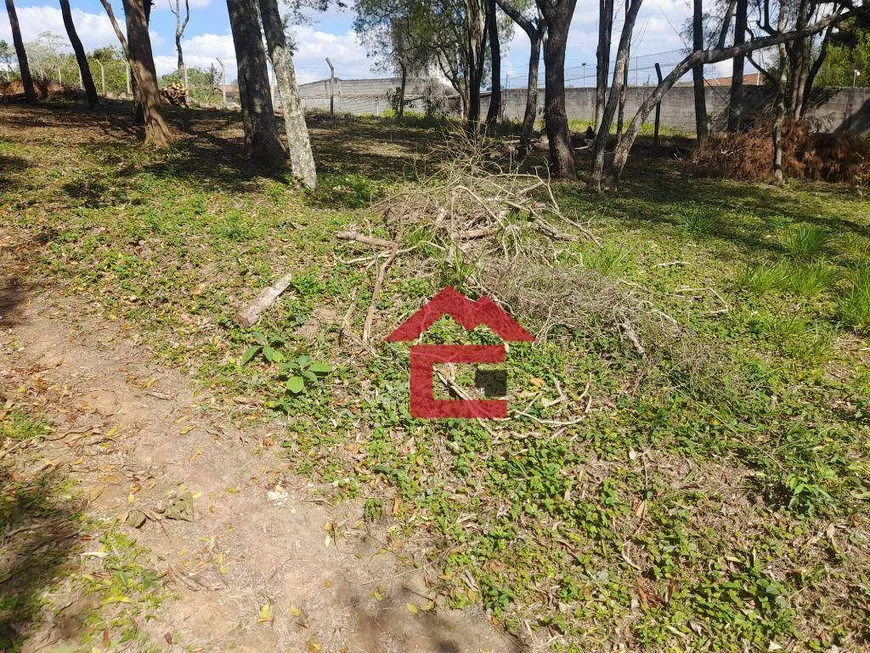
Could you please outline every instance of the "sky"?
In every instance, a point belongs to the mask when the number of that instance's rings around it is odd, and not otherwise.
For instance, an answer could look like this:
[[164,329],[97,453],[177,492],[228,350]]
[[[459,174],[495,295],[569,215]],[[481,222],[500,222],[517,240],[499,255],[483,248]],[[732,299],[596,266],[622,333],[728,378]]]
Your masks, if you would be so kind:
[[[329,56],[336,68],[336,76],[345,79],[385,76],[370,72],[372,63],[352,28],[353,10],[332,9],[325,13],[311,13],[312,24],[294,26],[298,48],[294,59],[299,84],[329,77],[329,70],[324,58]],[[665,71],[682,58],[685,44],[679,33],[691,12],[688,0],[644,0],[632,43],[633,67],[630,82],[642,84],[655,79],[653,64],[658,60]],[[235,78],[235,59],[225,0],[190,0],[191,16],[183,41],[184,58],[188,66],[209,67],[219,56],[226,63],[228,80]],[[573,85],[593,85],[598,13],[598,0],[578,0],[570,31],[566,62],[566,78]],[[88,51],[106,45],[118,46],[118,42],[99,0],[71,0],[74,20],[80,37]],[[24,41],[35,40],[40,33],[49,31],[66,38],[59,5],[45,0],[15,0]],[[151,24],[152,45],[159,75],[171,72],[177,66],[174,42],[175,17],[169,8],[169,0],[155,0]],[[525,33],[517,29],[503,58],[503,77],[510,87],[525,86],[529,44]],[[11,42],[11,32],[6,11],[0,11],[0,38]],[[120,0],[112,0],[115,13],[123,25],[123,13]],[[617,0],[616,16],[622,13],[621,3]],[[724,69],[714,74],[728,74]]]

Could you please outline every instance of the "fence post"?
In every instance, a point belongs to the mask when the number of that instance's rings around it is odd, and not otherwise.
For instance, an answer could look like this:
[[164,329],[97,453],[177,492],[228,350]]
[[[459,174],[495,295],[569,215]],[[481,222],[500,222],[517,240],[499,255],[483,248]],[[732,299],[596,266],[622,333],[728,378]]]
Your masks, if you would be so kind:
[[59,80],[59,85],[61,86],[63,85],[62,70],[60,65],[58,63],[57,67],[57,71]]
[[330,59],[326,56],[326,61],[330,69],[330,82],[329,86],[330,102],[330,115],[334,115],[334,100],[335,80],[334,67]]
[[101,84],[103,96],[106,96],[106,82],[104,65],[102,63],[99,59],[95,59],[95,61],[99,66],[101,70]]
[[[659,144],[660,110],[660,101],[656,103],[655,113],[654,136],[654,146],[658,148]],[[658,82],[660,84],[662,80],[662,76],[660,64],[656,61],[655,66]]]
[[220,66],[221,70],[221,81],[222,103],[222,108],[226,109],[227,105],[226,94],[226,85],[225,70],[225,66],[221,58],[216,59]]

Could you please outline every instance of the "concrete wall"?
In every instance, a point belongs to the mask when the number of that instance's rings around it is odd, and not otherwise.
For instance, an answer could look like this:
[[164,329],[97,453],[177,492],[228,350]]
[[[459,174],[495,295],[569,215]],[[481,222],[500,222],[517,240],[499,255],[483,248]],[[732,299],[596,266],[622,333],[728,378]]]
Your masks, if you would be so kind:
[[[819,121],[821,128],[827,131],[847,131],[870,136],[870,88],[825,88],[814,91],[809,115]],[[381,114],[389,108],[387,93],[398,86],[399,80],[395,78],[347,80],[336,79],[335,100],[335,112],[357,114]],[[694,129],[694,103],[693,90],[689,85],[671,88],[661,102],[661,123],[663,127],[693,133]],[[566,93],[566,105],[569,118],[591,122],[594,117],[594,88],[567,88]],[[729,87],[706,87],[706,95],[708,115],[715,128],[723,126],[729,99]],[[329,80],[322,80],[300,85],[299,90],[305,108],[329,109]],[[768,115],[773,97],[769,88],[762,86],[745,86],[748,111],[751,115]],[[504,117],[520,121],[525,108],[525,89],[509,89],[504,91]],[[651,87],[630,87],[627,92],[626,120],[630,120],[641,103],[652,91]],[[406,94],[409,98],[418,96],[427,80],[408,79]],[[486,94],[481,99],[481,114],[486,115],[489,100]],[[541,118],[544,94],[542,89],[539,93],[538,114]],[[423,110],[418,99],[409,106],[410,110]],[[654,111],[647,120],[653,122]]]
[[[809,116],[818,120],[822,129],[826,131],[847,131],[870,136],[870,88],[827,88],[814,91]],[[673,87],[664,97],[661,104],[661,123],[663,127],[690,132],[694,132],[694,97],[692,87]],[[566,92],[566,107],[569,118],[590,121],[594,120],[594,102],[595,88],[568,88]],[[715,127],[721,127],[728,106],[729,88],[707,87],[706,92],[707,111]],[[745,86],[747,105],[752,115],[763,115],[768,112],[773,98],[769,88],[761,86]],[[525,109],[525,89],[512,89],[504,91],[504,117],[520,121]],[[630,120],[641,103],[648,96],[652,89],[648,87],[628,88],[626,107],[626,121]],[[539,95],[539,117],[542,117],[543,94],[542,90]],[[482,111],[485,115],[489,97],[482,99]],[[654,122],[654,112],[648,117],[648,122]]]
[[[389,108],[388,92],[394,91],[400,84],[400,79],[393,78],[343,80],[336,78],[335,83],[334,108],[336,112],[344,113],[381,115]],[[328,110],[330,105],[329,79],[299,85],[299,91],[305,109],[323,109]],[[419,96],[428,80],[413,78],[409,78],[406,83],[406,97],[412,98],[408,106],[412,110],[423,110],[420,101],[414,97]]]

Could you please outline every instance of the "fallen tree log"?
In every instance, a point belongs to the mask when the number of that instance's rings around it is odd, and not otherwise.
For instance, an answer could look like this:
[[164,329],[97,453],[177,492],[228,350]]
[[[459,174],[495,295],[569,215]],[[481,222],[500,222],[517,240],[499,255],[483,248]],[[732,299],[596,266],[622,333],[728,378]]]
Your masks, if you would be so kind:
[[238,312],[235,316],[235,320],[237,324],[244,328],[249,328],[258,322],[261,316],[289,286],[292,280],[292,274],[288,273],[271,285],[264,289],[258,297],[246,308]]

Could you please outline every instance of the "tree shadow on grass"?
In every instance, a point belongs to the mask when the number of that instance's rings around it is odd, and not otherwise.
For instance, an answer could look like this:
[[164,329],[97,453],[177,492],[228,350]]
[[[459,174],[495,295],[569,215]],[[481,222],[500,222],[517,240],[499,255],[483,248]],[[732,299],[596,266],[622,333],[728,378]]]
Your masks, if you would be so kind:
[[0,154],[0,192],[13,188],[16,184],[15,175],[32,167],[32,163],[21,157],[10,155]]
[[[38,627],[44,607],[43,593],[51,588],[54,580],[66,565],[71,564],[78,542],[77,506],[71,505],[71,500],[61,498],[59,490],[63,480],[55,468],[32,474],[20,474],[7,463],[0,463],[0,650],[16,651]],[[71,636],[83,627],[72,613],[55,620],[55,626],[63,624],[53,637]]]
[[21,317],[20,310],[26,298],[29,289],[29,285],[25,280],[18,276],[14,275],[0,277],[0,327],[7,329],[14,326],[19,323]]
[[395,648],[404,651],[418,650],[435,651],[439,653],[463,653],[467,651],[490,650],[502,653],[523,653],[529,649],[516,639],[491,627],[485,615],[479,612],[470,617],[465,611],[416,610],[412,613],[410,606],[427,604],[427,600],[404,583],[394,581],[393,588],[386,591],[376,602],[364,592],[348,595],[348,605],[357,626],[351,636],[351,642],[356,650],[377,651]]
[[[689,238],[706,242],[723,241],[733,246],[737,257],[780,256],[786,253],[785,247],[774,235],[787,225],[801,223],[813,224],[828,230],[832,235],[853,234],[870,238],[870,223],[857,220],[851,215],[836,210],[842,201],[855,202],[855,190],[836,184],[802,182],[800,187],[781,189],[772,186],[712,178],[690,177],[692,170],[683,162],[675,161],[671,163],[638,159],[626,172],[618,191],[596,196],[580,186],[561,190],[568,204],[574,202],[583,210],[591,204],[609,219],[628,226],[647,227],[661,225],[667,228],[685,229]],[[702,228],[695,228],[693,222],[702,223]]]

